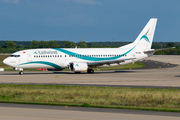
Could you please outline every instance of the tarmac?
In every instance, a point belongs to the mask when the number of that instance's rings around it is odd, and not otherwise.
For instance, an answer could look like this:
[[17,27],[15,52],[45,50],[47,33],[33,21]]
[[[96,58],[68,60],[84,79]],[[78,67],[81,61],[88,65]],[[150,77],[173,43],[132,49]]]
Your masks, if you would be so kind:
[[39,84],[54,85],[52,84],[59,85],[65,85],[86,86],[99,86],[120,87],[145,87],[160,88],[164,87],[169,88],[175,87],[173,88],[179,88],[180,86],[180,67],[176,64],[160,62],[158,62],[150,60],[146,60],[142,62],[147,65],[146,66],[146,67],[138,69],[118,70],[113,70],[97,71],[96,70],[94,74],[80,73],[82,74],[74,74],[73,72],[67,71],[54,72],[48,71],[26,71],[25,70],[24,75],[20,75],[19,76],[18,71],[12,71],[0,72],[0,84]]
[[180,55],[154,55],[145,59],[149,60],[160,61],[162,62],[176,64],[180,65]]
[[146,111],[138,110],[132,110],[118,109],[98,108],[77,107],[69,107],[65,108],[64,106],[56,106],[36,105],[18,104],[0,103],[0,118],[3,120],[52,120],[156,120],[154,119],[163,120],[179,120],[180,116],[180,114],[179,113],[169,112]]

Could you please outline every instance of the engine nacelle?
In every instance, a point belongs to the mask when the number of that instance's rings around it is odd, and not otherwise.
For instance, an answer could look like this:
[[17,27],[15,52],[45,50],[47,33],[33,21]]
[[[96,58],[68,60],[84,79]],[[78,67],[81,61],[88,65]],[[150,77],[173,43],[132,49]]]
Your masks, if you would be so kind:
[[74,63],[70,63],[69,69],[72,71],[79,72],[85,71],[89,68],[88,67],[87,63],[85,63],[73,62]]

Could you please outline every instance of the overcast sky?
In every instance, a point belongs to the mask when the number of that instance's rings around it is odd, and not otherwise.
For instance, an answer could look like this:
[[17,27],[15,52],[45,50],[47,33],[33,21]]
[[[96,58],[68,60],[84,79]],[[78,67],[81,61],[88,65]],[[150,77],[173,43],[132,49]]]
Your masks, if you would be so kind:
[[32,41],[33,40],[67,40],[77,42],[81,40],[86,42],[97,41],[133,41],[138,35],[149,20],[151,18],[158,18],[155,35],[154,37],[154,41],[159,42],[180,42],[180,0],[0,0],[0,40]]

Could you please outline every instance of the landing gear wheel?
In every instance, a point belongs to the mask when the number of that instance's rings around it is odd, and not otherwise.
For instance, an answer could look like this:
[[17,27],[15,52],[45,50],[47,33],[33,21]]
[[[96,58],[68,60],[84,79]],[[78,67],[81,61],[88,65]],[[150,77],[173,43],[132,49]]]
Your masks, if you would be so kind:
[[19,71],[19,74],[22,75],[25,73],[23,71]]
[[87,73],[89,73],[93,74],[94,72],[94,70],[93,69],[89,69],[88,68]]
[[93,74],[94,72],[93,68],[92,70],[91,68],[90,73]]

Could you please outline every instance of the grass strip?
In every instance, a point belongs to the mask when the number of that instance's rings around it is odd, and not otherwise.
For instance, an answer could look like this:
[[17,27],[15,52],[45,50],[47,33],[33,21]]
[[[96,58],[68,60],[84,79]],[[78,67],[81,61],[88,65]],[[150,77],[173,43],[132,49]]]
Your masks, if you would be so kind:
[[8,85],[0,84],[0,102],[5,103],[14,103],[29,104],[52,105],[58,105],[62,106],[69,105],[67,106],[88,107],[110,108],[125,109],[145,110],[158,111],[163,111],[180,112],[180,89],[175,89],[169,88],[171,89],[157,88],[132,88],[110,87],[100,87],[78,86],[69,86],[47,85]]

